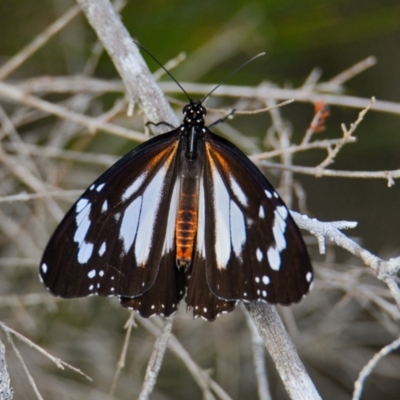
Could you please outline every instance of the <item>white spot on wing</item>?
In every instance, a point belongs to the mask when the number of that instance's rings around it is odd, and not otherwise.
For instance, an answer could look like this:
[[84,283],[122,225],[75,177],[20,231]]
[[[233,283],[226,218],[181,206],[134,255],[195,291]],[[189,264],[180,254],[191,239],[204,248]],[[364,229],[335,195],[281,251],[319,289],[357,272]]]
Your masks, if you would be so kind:
[[275,219],[274,221],[273,232],[276,244],[279,251],[281,251],[286,248],[286,240],[284,235],[286,228],[286,219],[288,215],[288,212],[285,206],[278,206],[274,213]]
[[255,282],[258,283],[260,282],[260,278],[259,277],[255,277]]
[[89,202],[89,200],[85,198],[81,198],[76,204],[76,212],[79,213],[84,209]]
[[138,227],[141,212],[142,204],[142,195],[133,201],[125,210],[120,228],[119,234],[119,238],[123,241],[123,251],[127,254],[131,247],[135,239]]
[[96,189],[97,192],[100,192],[103,188],[105,185],[104,183],[103,183],[99,185]]
[[146,173],[143,173],[126,189],[121,198],[123,201],[128,199],[129,198],[139,189],[143,182],[146,176]]
[[264,218],[265,217],[265,213],[264,208],[261,204],[259,210],[259,216],[260,218]]
[[153,235],[156,228],[155,223],[156,216],[160,205],[162,190],[164,186],[164,181],[166,174],[166,168],[162,167],[155,175],[146,188],[143,194],[143,198],[139,224],[137,231],[137,238],[135,244],[135,254],[138,265],[146,264],[152,244]]
[[270,247],[267,253],[268,259],[270,263],[271,268],[275,270],[279,270],[281,266],[281,258],[280,253],[286,248],[287,244],[285,236],[286,226],[286,219],[288,215],[288,211],[285,206],[278,206],[274,212],[274,217],[273,234],[275,241],[275,245]]
[[91,270],[88,274],[88,278],[92,279],[93,278],[96,276],[96,270],[92,269],[94,270]]
[[281,264],[281,260],[279,251],[274,247],[270,247],[268,250],[267,255],[270,266],[272,269],[278,271],[280,268]]
[[248,201],[246,196],[245,194],[235,179],[230,175],[230,177],[229,175],[232,190],[242,205],[246,206],[248,205]]
[[42,269],[43,274],[46,274],[48,270],[48,268],[46,264],[44,262],[41,266],[41,271]]
[[246,233],[245,220],[243,215],[241,211],[234,201],[230,200],[230,231],[231,239],[233,250],[237,257],[241,256],[243,246],[245,242],[246,238]]
[[91,203],[86,199],[80,199],[76,205],[77,214],[75,218],[77,227],[73,238],[74,242],[78,243],[78,247],[82,247],[81,246],[84,240],[90,227],[91,223],[89,219],[89,215],[91,210]]
[[307,282],[311,282],[312,278],[313,277],[311,272],[309,272],[306,274],[306,278]]
[[277,192],[273,192],[273,194],[275,198],[279,198],[279,194],[278,196]]
[[265,190],[265,193],[270,200],[272,197],[271,191],[270,193],[268,190]]
[[101,211],[104,212],[108,210],[108,204],[107,200],[105,200],[102,205],[102,207]]
[[99,276],[102,277],[104,276],[104,271],[102,270],[100,271],[99,272]]
[[98,252],[99,255],[101,256],[105,253],[106,249],[106,244],[107,243],[103,242]]
[[256,252],[256,256],[258,261],[261,262],[263,258],[263,254],[261,250],[258,248]]
[[268,285],[270,282],[270,280],[268,276],[264,275],[262,278],[262,283],[263,281],[264,285]]

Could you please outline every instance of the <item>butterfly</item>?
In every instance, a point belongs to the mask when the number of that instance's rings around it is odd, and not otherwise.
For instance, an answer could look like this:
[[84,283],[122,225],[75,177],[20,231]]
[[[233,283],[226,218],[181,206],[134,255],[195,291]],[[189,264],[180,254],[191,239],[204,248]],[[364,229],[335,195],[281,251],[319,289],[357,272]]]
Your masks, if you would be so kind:
[[70,209],[50,239],[42,258],[39,277],[52,294],[65,298],[73,298],[93,295],[118,296],[123,307],[135,310],[143,317],[149,317],[156,314],[166,316],[173,314],[183,297],[195,316],[210,321],[234,309],[238,301],[265,301],[269,303],[286,305],[297,302],[308,292],[313,276],[311,261],[299,230],[279,195],[261,172],[242,151],[230,142],[212,132],[205,122],[206,109],[202,104],[212,91],[202,101],[190,101],[183,109],[184,119],[179,127],[154,137],[137,147],[112,166],[89,187]]

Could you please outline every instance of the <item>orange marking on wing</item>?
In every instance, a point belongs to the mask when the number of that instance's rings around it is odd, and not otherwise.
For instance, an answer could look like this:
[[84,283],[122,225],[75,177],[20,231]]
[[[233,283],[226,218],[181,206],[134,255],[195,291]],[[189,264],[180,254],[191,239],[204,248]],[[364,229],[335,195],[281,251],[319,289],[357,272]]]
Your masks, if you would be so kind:
[[154,156],[152,158],[148,164],[147,168],[145,169],[150,169],[159,164],[162,159],[166,157],[167,153],[170,153],[164,162],[165,168],[169,168],[174,157],[175,157],[179,142],[175,141],[170,147],[164,149]]
[[216,165],[216,161],[215,163],[214,158],[218,163],[220,168],[228,175],[230,175],[231,168],[230,167],[229,163],[218,153],[212,150],[210,143],[206,143],[206,152],[213,174],[215,173]]

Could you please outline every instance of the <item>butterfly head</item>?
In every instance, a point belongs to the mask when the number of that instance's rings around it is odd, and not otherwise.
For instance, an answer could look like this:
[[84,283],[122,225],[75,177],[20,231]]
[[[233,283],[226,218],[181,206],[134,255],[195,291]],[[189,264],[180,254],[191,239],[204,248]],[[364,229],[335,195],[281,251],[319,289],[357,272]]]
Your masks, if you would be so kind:
[[204,118],[206,114],[206,109],[202,105],[200,101],[192,101],[184,107],[182,111],[184,115],[184,123],[185,125],[194,126],[192,125],[203,126],[204,124]]

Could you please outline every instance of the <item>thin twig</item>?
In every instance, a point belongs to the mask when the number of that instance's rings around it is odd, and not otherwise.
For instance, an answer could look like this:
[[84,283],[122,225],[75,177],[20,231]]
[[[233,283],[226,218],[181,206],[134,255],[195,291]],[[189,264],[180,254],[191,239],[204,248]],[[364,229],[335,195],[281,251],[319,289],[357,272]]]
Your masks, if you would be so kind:
[[[232,400],[230,396],[202,369],[195,363],[188,352],[174,335],[171,335],[168,345],[169,350],[183,362],[188,370],[203,392],[203,396],[206,400],[210,397],[209,393],[210,389],[222,400]],[[157,337],[159,330],[150,319],[139,318],[138,322],[148,330],[152,334]]]
[[124,341],[123,346],[120,357],[117,363],[117,368],[115,372],[112,384],[108,395],[108,399],[113,399],[115,391],[118,381],[120,374],[125,365],[126,356],[128,348],[130,337],[131,337],[132,327],[136,327],[134,320],[135,312],[131,311],[128,319],[125,325],[126,332]]
[[[262,101],[273,98],[278,101],[282,101],[292,99],[296,101],[314,104],[319,101],[323,101],[325,104],[341,106],[360,109],[364,109],[370,103],[370,99],[351,96],[312,92],[302,89],[292,89],[272,87],[264,85],[259,87],[223,85],[213,94],[214,97],[253,98],[257,98]],[[206,95],[216,84],[205,84],[184,82],[180,82],[187,92],[193,94]],[[374,106],[373,110],[400,115],[400,103],[377,100]],[[160,82],[160,87],[167,93],[179,93],[179,90],[170,82]]]
[[30,383],[36,396],[39,400],[44,400],[40,393],[34,380],[28,369],[24,360],[21,354],[15,345],[15,344],[8,330],[5,330],[6,335],[8,340],[12,347],[17,357],[20,361],[26,375],[27,375],[29,383]]
[[65,13],[44,30],[40,35],[36,36],[34,40],[25,47],[22,50],[0,67],[0,80],[3,80],[15,70],[30,57],[41,47],[49,41],[49,39],[67,25],[69,24],[69,22],[79,14],[81,10],[78,6],[74,6]]
[[55,363],[58,368],[63,369],[66,367],[78,373],[83,376],[90,381],[93,380],[87,375],[80,370],[58,358],[53,356],[42,348],[18,332],[7,326],[4,323],[0,322],[0,328],[7,334],[12,334],[30,347],[33,348],[48,358]]
[[351,400],[360,400],[361,398],[362,392],[366,378],[371,374],[373,370],[381,359],[400,347],[400,337],[394,341],[380,350],[379,352],[375,354],[371,360],[364,366],[360,373],[356,382],[355,382],[353,395]]
[[[273,168],[281,170],[288,170],[293,172],[307,175],[311,175],[317,177],[338,177],[351,178],[374,179],[383,179],[387,181],[388,187],[394,186],[394,180],[400,178],[400,169],[395,170],[375,171],[356,171],[334,170],[328,170],[326,169],[320,170],[314,167],[296,166],[286,166],[279,164],[266,161],[260,161],[256,164],[270,168]],[[252,156],[248,158],[252,159]]]
[[65,198],[66,196],[77,197],[82,194],[82,190],[61,190],[57,191],[51,191],[40,193],[28,193],[24,192],[14,195],[0,197],[0,203],[8,202],[23,201],[28,201],[34,199],[39,199],[50,197],[56,197]]
[[357,119],[354,123],[350,125],[350,130],[343,123],[342,126],[343,136],[341,140],[337,143],[333,149],[328,149],[328,155],[325,160],[320,163],[316,168],[322,170],[332,163],[333,163],[336,156],[344,145],[350,141],[351,141],[352,135],[355,131],[364,118],[366,114],[371,108],[375,102],[375,98],[372,97],[368,106],[359,113]]
[[138,400],[148,400],[154,388],[161,366],[162,362],[168,343],[171,333],[174,319],[173,315],[169,317],[166,317],[164,325],[160,331],[159,335],[154,346],[152,354],[147,367],[146,373]]
[[115,135],[142,142],[146,139],[143,134],[120,126],[105,122],[98,118],[86,116],[76,112],[71,111],[62,106],[54,104],[31,95],[27,94],[13,86],[0,81],[0,95],[6,98],[28,106],[36,108],[47,113],[55,115],[61,118],[70,120],[85,126],[88,130],[92,134],[99,130],[115,134]]

